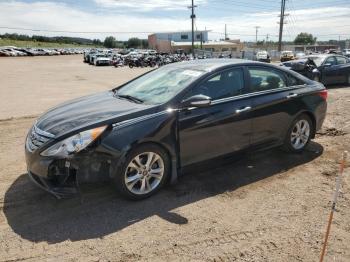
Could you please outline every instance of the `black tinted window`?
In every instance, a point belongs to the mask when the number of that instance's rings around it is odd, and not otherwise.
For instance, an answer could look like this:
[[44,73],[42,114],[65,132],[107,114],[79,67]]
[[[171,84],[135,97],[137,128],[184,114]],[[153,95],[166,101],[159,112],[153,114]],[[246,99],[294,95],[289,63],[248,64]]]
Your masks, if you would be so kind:
[[289,74],[287,74],[288,82],[288,86],[294,86],[306,84],[304,82],[297,78]]
[[286,87],[286,83],[282,74],[272,69],[258,68],[249,68],[249,70],[251,81],[251,92],[255,92],[268,90]]
[[191,96],[200,94],[208,96],[212,98],[212,100],[235,96],[243,94],[244,90],[244,83],[243,70],[239,68],[235,69],[226,70],[218,74],[217,74],[193,89],[186,97],[187,98]]
[[328,57],[325,62],[325,64],[336,65],[337,63],[336,58],[333,56],[329,57]]
[[337,62],[338,65],[345,64],[347,63],[347,59],[344,57],[339,57],[341,56],[337,57],[336,56]]

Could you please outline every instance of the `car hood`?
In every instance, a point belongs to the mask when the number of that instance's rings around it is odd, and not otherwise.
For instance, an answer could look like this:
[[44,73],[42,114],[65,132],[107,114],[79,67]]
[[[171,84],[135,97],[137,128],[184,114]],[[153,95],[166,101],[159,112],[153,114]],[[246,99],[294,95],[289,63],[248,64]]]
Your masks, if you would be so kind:
[[42,130],[50,133],[56,136],[59,136],[75,130],[79,130],[89,126],[94,125],[99,123],[103,124],[109,120],[116,122],[126,119],[135,113],[152,108],[155,106],[141,104],[137,104],[133,102],[115,97],[112,91],[108,91],[72,100],[58,106],[44,113],[37,121],[37,127]]

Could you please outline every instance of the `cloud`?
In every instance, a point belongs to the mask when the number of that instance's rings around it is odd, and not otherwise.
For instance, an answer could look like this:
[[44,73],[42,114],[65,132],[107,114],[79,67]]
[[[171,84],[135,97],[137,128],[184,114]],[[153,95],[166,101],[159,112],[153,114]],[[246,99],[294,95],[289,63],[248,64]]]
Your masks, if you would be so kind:
[[[121,40],[125,40],[133,36],[147,38],[148,32],[191,30],[191,24],[188,13],[175,17],[155,17],[152,12],[142,13],[132,12],[132,8],[122,12],[111,12],[97,9],[90,12],[63,3],[51,2],[40,2],[0,1],[0,25],[7,27],[29,28],[34,29],[79,32],[92,32],[90,33],[71,33],[38,31],[14,30],[0,28],[0,33],[10,32],[55,36],[62,35],[104,39],[107,35],[112,35]],[[311,9],[295,10],[287,20],[285,35],[285,39],[293,39],[296,34],[302,31],[312,33],[320,39],[338,38],[339,33],[344,40],[346,34],[350,39],[350,27],[345,27],[350,24],[350,7],[324,7]],[[211,39],[218,39],[223,37],[225,23],[227,25],[230,38],[239,38],[243,40],[255,40],[255,26],[259,24],[259,39],[264,38],[268,33],[271,40],[277,40],[278,29],[277,18],[278,12],[258,12],[244,15],[237,14],[232,17],[223,17],[218,14],[214,16],[197,16],[196,25],[198,29],[206,28],[212,30],[210,34]],[[144,4],[140,4],[143,10],[160,5],[162,9],[174,8],[174,1],[166,0],[151,0]],[[135,0],[121,0],[116,4],[134,4],[143,2]],[[110,2],[115,5],[117,1],[109,0],[93,0],[101,2]],[[180,6],[189,1],[179,0],[175,6]],[[143,33],[122,33],[120,32],[145,32]],[[170,10],[166,14],[173,14]],[[172,1],[173,6],[169,7]],[[207,7],[199,6],[203,9]]]
[[[132,9],[136,11],[151,11],[156,9],[159,10],[174,10],[185,9],[189,6],[190,2],[187,0],[150,0],[146,1],[142,0],[94,0],[95,3],[102,7],[113,8],[128,8]],[[203,4],[207,3],[207,0],[196,0],[196,4]]]

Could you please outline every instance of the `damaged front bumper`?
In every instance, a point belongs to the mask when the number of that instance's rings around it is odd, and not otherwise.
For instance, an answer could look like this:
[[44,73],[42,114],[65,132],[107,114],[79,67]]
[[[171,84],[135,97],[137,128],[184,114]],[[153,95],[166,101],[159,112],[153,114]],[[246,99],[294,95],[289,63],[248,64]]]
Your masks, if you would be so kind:
[[93,150],[83,152],[70,156],[65,159],[58,159],[50,157],[41,156],[38,152],[31,152],[26,147],[25,152],[28,174],[31,180],[38,186],[44,190],[52,194],[59,199],[73,197],[80,193],[80,185],[86,183],[102,182],[107,181],[111,178],[111,174],[114,174],[114,170],[111,164],[111,157],[107,154],[96,152]]

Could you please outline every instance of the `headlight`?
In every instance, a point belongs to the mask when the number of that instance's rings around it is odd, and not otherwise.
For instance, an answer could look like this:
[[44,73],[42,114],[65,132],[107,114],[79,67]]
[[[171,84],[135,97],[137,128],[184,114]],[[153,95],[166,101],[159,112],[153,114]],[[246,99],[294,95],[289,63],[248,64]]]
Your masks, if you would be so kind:
[[75,135],[58,142],[41,153],[42,156],[56,156],[65,157],[69,155],[69,154],[76,153],[82,150],[88,146],[90,144],[97,138],[98,138],[107,127],[108,126],[102,126],[104,127],[100,127],[85,131],[79,133]]

